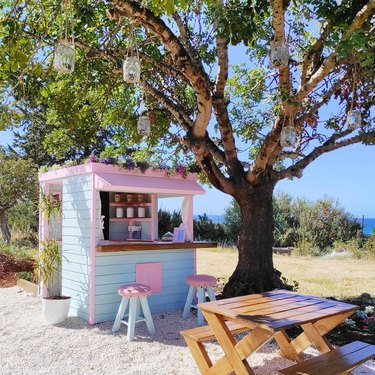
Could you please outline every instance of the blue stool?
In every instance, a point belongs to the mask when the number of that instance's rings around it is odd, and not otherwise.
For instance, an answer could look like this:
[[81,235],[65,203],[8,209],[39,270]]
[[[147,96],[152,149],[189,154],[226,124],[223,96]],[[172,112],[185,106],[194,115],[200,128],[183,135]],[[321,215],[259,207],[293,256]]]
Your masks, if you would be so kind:
[[[127,340],[130,341],[134,340],[135,325],[140,322],[145,322],[150,335],[155,335],[155,328],[148,304],[147,297],[152,294],[152,290],[149,286],[142,284],[135,283],[131,284],[126,284],[119,287],[118,293],[122,298],[114,323],[112,329],[113,334],[119,330],[121,323],[127,325]],[[126,309],[129,304],[129,313],[125,316]],[[139,316],[140,309],[142,307],[143,317]],[[127,316],[128,320],[124,320]]]
[[200,326],[204,324],[204,318],[202,313],[198,307],[192,303],[195,296],[197,293],[198,300],[198,304],[206,301],[205,296],[206,290],[211,302],[216,300],[215,294],[213,288],[216,284],[216,278],[212,276],[208,275],[201,274],[199,275],[191,275],[186,279],[186,283],[190,286],[188,294],[183,312],[182,318],[186,319],[190,312],[192,308],[197,309],[197,321]]

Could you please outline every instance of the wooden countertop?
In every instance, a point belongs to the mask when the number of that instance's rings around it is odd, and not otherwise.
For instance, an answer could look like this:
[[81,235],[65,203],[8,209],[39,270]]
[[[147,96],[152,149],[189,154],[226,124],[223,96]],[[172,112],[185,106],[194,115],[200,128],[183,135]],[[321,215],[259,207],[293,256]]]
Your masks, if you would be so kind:
[[200,241],[177,243],[172,242],[154,241],[112,241],[102,240],[96,247],[96,252],[110,252],[131,251],[154,250],[167,250],[184,249],[207,248],[216,248],[218,243],[212,242],[198,242]]

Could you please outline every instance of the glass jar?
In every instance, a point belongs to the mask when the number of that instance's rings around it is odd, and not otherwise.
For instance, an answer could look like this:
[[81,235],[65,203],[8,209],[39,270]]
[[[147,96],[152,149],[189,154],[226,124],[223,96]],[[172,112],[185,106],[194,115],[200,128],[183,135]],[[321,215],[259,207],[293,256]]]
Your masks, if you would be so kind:
[[148,115],[142,115],[144,116],[140,116],[137,123],[137,127],[138,133],[142,136],[146,135],[150,133],[151,123],[150,119]]
[[284,41],[280,41],[276,42],[273,42],[271,45],[270,58],[271,66],[277,68],[281,67],[285,67],[288,65],[289,61],[289,55],[288,46],[286,42]]
[[362,124],[362,119],[361,114],[359,110],[350,110],[347,115],[347,120],[346,120],[348,128],[351,129],[358,129]]
[[125,82],[130,83],[135,83],[140,82],[140,75],[141,71],[140,62],[138,58],[136,57],[128,57],[124,60],[123,67],[123,77]]
[[280,136],[280,143],[281,147],[286,148],[292,148],[296,145],[297,141],[297,134],[295,130],[292,126],[286,126],[282,128]]
[[68,74],[66,73],[71,73],[74,71],[75,63],[75,46],[67,41],[59,41],[55,48],[55,52],[53,64],[54,68],[61,73]]

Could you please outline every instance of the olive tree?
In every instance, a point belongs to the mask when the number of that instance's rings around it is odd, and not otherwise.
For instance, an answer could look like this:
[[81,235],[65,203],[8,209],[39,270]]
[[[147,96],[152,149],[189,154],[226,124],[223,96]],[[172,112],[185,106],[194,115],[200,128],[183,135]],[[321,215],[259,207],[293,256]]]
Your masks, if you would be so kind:
[[[181,1],[73,0],[69,1],[43,0],[36,2],[8,0],[2,3],[1,20],[2,24],[0,53],[3,127],[19,123],[17,106],[25,105],[25,98],[31,95],[36,101],[48,98],[47,118],[60,128],[56,138],[51,133],[51,141],[59,140],[58,134],[68,134],[71,128],[89,128],[91,115],[105,126],[113,126],[117,133],[115,149],[121,152],[130,146],[137,146],[137,157],[147,158],[195,160],[208,183],[237,200],[241,213],[241,226],[237,244],[239,256],[237,266],[224,290],[224,296],[269,290],[283,285],[272,260],[272,196],[277,183],[286,178],[302,178],[304,169],[322,155],[356,143],[371,144],[374,140],[374,126],[370,119],[373,102],[374,32],[371,20],[374,14],[375,0],[346,0],[331,2],[318,0],[226,1]],[[72,44],[71,27],[74,31],[76,55],[75,69],[72,74],[59,74],[51,67],[55,43],[64,32],[66,23],[68,38]],[[139,57],[142,69],[140,81],[136,84],[124,83],[122,77],[122,63],[127,56]],[[137,117],[147,110],[152,124],[151,133],[143,139],[136,129]],[[234,56],[242,61],[236,66],[230,66]]]

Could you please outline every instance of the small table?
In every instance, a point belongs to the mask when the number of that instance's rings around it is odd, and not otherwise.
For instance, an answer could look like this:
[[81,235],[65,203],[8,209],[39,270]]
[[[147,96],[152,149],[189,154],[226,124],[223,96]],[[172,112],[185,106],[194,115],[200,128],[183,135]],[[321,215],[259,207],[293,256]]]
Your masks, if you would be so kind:
[[[202,354],[206,357],[209,369],[208,374],[227,374],[233,371],[238,375],[243,374],[255,374],[245,359],[273,337],[280,347],[280,354],[284,357],[301,362],[300,353],[313,344],[322,353],[332,350],[332,346],[324,336],[357,310],[359,306],[313,296],[307,296],[283,290],[277,290],[269,292],[238,297],[209,302],[198,305],[215,335],[224,352],[224,356],[212,366],[203,346],[201,346]],[[249,328],[250,332],[237,343],[232,334],[225,324],[227,320],[238,323]],[[296,339],[291,339],[287,333],[286,329],[300,326],[303,331]]]

